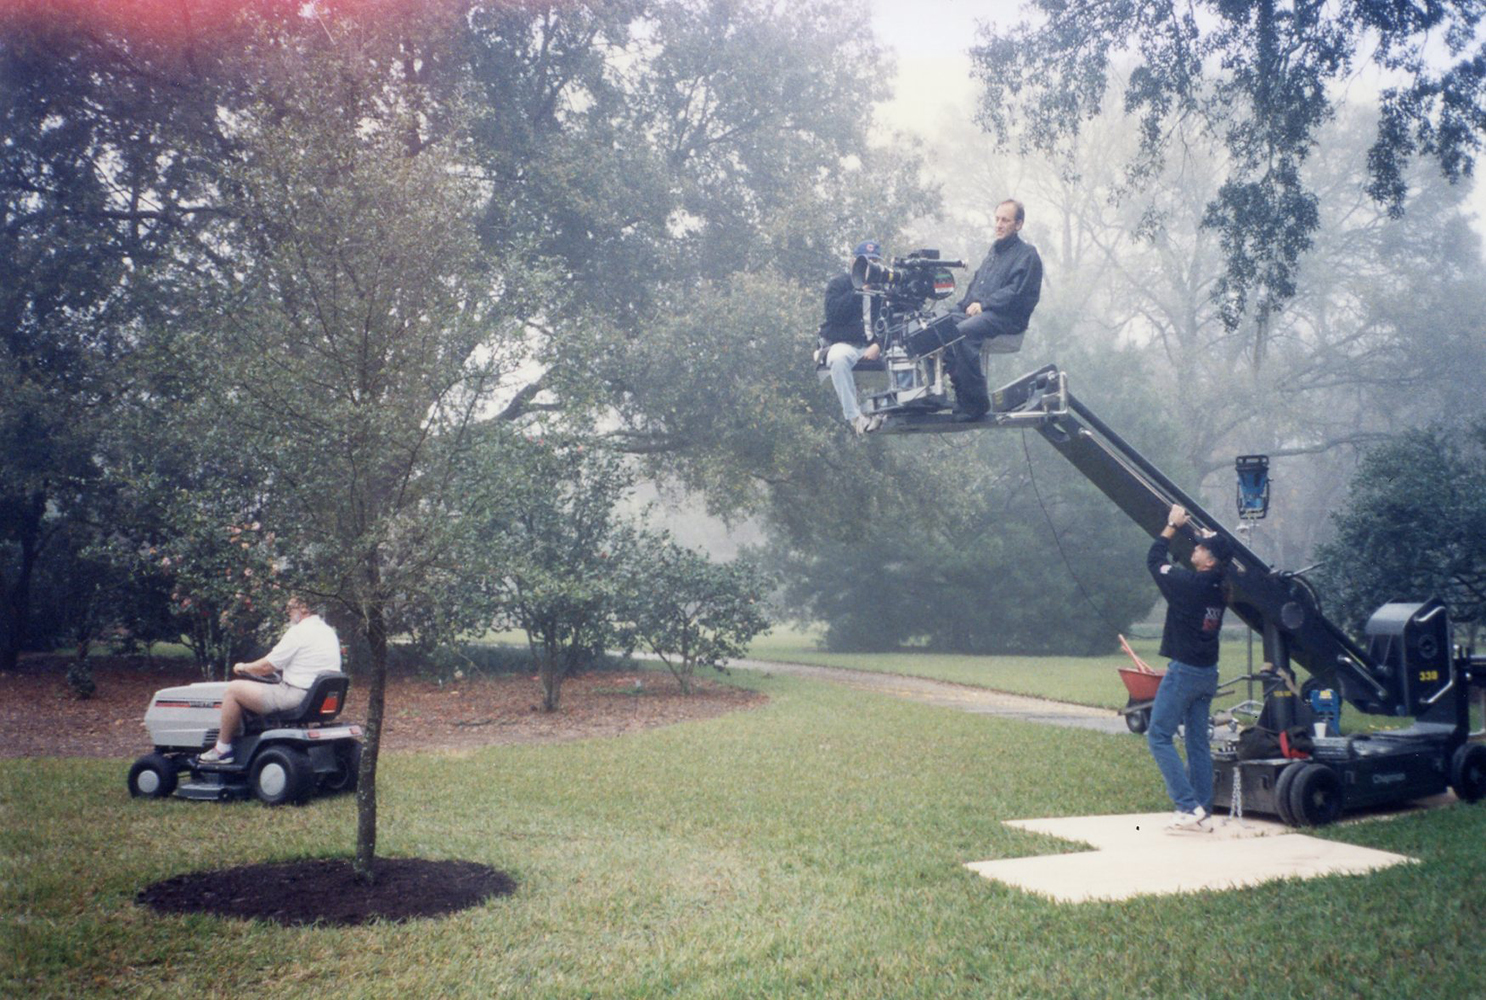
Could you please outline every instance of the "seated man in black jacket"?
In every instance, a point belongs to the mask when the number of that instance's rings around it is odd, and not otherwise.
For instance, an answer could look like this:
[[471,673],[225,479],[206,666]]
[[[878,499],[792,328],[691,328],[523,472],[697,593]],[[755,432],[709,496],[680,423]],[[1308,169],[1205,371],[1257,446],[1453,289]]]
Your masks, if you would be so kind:
[[[1168,562],[1168,542],[1188,520],[1188,513],[1178,504],[1169,512],[1167,526],[1149,547],[1147,566],[1167,604],[1160,650],[1171,661],[1156,693],[1146,738],[1177,812],[1167,829],[1173,831],[1210,832],[1209,818],[1212,801],[1213,771],[1209,731],[1212,699],[1216,695],[1220,631],[1226,603],[1223,588],[1224,570],[1233,553],[1228,539],[1220,534],[1204,537],[1193,547],[1190,570]],[[1187,760],[1184,768],[1174,744],[1177,727],[1184,726]]]
[[[859,360],[873,360],[879,356],[880,344],[869,340],[868,333],[879,314],[880,302],[876,297],[863,296],[855,288],[849,273],[842,273],[828,283],[825,294],[825,321],[819,329],[819,337],[826,342],[821,380],[830,377],[840,400],[844,418],[857,435],[876,430],[881,418],[867,418],[861,411],[852,371]],[[874,261],[881,261],[881,245],[873,239],[858,245],[852,257],[865,256]]]
[[959,339],[946,350],[947,370],[956,391],[955,419],[961,421],[977,421],[985,415],[991,406],[981,359],[982,347],[989,338],[1018,337],[1026,331],[1031,315],[1040,298],[1042,263],[1036,248],[1019,237],[1026,216],[1023,204],[1009,199],[998,206],[995,215],[995,240],[949,321],[954,322]]

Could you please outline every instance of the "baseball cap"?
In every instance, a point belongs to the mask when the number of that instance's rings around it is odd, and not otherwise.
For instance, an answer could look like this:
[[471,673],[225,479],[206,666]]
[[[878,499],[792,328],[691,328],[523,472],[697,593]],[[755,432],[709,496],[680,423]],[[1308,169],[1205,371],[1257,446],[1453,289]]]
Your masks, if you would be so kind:
[[854,252],[854,256],[865,256],[873,260],[880,260],[882,257],[881,246],[878,241],[869,239],[858,244]]
[[1227,536],[1220,534],[1203,537],[1198,539],[1196,544],[1203,546],[1219,563],[1226,563],[1231,559],[1234,553],[1232,542]]

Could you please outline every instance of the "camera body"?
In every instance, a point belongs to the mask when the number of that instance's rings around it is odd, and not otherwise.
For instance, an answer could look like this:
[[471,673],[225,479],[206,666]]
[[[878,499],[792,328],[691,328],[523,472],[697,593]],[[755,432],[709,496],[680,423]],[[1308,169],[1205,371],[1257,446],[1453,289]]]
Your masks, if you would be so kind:
[[950,268],[964,268],[964,262],[942,260],[938,249],[921,249],[907,256],[894,258],[890,266],[859,255],[852,264],[851,277],[854,288],[869,294],[881,294],[889,306],[896,306],[898,311],[912,311],[931,301],[943,300],[954,293],[955,279]]

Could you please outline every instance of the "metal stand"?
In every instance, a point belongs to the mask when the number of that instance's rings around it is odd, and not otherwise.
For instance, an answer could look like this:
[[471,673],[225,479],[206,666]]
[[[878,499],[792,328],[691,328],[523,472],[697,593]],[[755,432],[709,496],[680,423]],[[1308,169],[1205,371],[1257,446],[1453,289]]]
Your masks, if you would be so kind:
[[[1246,702],[1254,702],[1254,669],[1253,652],[1254,630],[1250,627],[1246,633],[1246,653],[1247,657],[1246,672],[1248,679],[1246,686]],[[1241,519],[1237,526],[1237,530],[1251,550],[1254,546],[1254,539],[1253,530],[1255,526],[1255,521],[1248,519]]]

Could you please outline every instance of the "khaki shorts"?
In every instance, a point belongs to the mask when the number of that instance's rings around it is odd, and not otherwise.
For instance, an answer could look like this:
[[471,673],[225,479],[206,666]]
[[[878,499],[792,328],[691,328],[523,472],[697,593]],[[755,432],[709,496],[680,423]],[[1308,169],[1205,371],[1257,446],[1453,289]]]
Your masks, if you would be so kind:
[[280,713],[298,708],[303,702],[309,691],[282,683],[263,685],[265,689],[262,693],[263,705],[263,714]]

